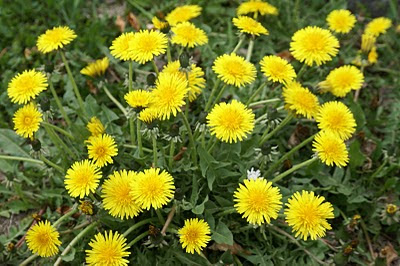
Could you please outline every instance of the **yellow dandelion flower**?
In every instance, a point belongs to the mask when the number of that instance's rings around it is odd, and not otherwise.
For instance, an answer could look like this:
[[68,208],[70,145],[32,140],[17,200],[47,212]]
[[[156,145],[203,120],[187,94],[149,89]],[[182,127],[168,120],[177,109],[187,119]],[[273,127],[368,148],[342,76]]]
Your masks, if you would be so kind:
[[240,87],[246,84],[251,84],[255,80],[256,74],[256,70],[255,66],[251,63],[246,61],[243,57],[239,56],[234,53],[229,54],[231,55],[225,54],[220,56],[216,59],[212,68],[214,72],[218,75],[218,78],[229,85],[233,85],[237,87]]
[[61,245],[61,241],[59,239],[59,234],[55,228],[51,224],[49,221],[39,221],[38,223],[31,227],[28,231],[26,235],[26,240],[28,248],[34,253],[38,254],[41,257],[48,257],[56,255],[59,251],[59,246]]
[[380,36],[378,35],[382,34],[386,33],[387,29],[388,29],[391,27],[392,23],[391,19],[384,17],[374,18],[371,22],[370,21],[367,25],[365,29],[365,33],[371,34],[375,36]]
[[98,186],[100,180],[102,175],[98,167],[96,167],[94,163],[86,159],[82,161],[76,162],[67,171],[64,182],[66,188],[68,192],[71,197],[77,197],[82,198],[94,192]]
[[377,54],[376,46],[374,46],[371,50],[368,55],[368,62],[371,64],[375,64],[378,60],[378,52]]
[[154,56],[158,56],[165,53],[167,46],[168,40],[167,36],[163,33],[156,31],[142,30],[136,33],[131,43],[130,51],[130,55],[133,60],[141,64],[143,64],[149,61],[153,60]]
[[347,33],[351,31],[351,30],[354,26],[356,22],[356,18],[349,10],[341,9],[339,10],[333,10],[333,11],[329,13],[326,20],[331,30],[340,33]]
[[126,94],[125,94],[124,98],[129,105],[133,108],[141,108],[146,107],[149,105],[151,96],[150,92],[143,90],[133,90],[135,91],[131,91]]
[[331,61],[333,57],[337,55],[339,46],[339,42],[335,36],[328,30],[324,29],[314,26],[309,26],[300,30],[299,30],[292,36],[292,40],[290,44],[290,50],[295,58],[301,62],[303,62],[311,67],[314,63],[318,66],[328,61]]
[[8,95],[11,100],[11,102],[21,104],[25,104],[36,97],[39,93],[47,89],[48,84],[46,76],[42,73],[34,70],[26,70],[14,76],[8,85]]
[[337,97],[342,97],[346,96],[346,94],[352,90],[360,90],[364,81],[364,75],[357,67],[349,65],[345,65],[335,69],[330,72],[327,77],[325,81],[318,83],[319,87],[321,88],[323,92],[328,91]]
[[330,225],[327,221],[327,219],[334,219],[332,204],[328,202],[324,202],[325,198],[322,196],[315,196],[314,192],[302,191],[301,193],[295,192],[292,197],[288,199],[287,207],[284,212],[286,216],[286,221],[295,233],[296,231],[295,237],[300,235],[305,241],[309,237],[313,240],[325,236],[326,230],[332,229]]
[[278,15],[278,9],[274,6],[266,2],[265,2],[258,0],[252,0],[245,2],[241,3],[237,9],[237,14],[239,15],[243,15],[251,13],[259,13],[262,15]]
[[131,183],[135,181],[137,174],[133,171],[120,170],[122,171],[115,171],[104,183],[102,187],[102,191],[103,205],[106,210],[114,217],[118,217],[123,220],[125,218],[129,219],[135,217],[141,212],[141,208],[133,197],[130,193],[132,191],[131,187]]
[[260,60],[261,70],[268,79],[269,80],[274,82],[278,82],[284,84],[289,82],[296,78],[296,73],[292,65],[287,61],[279,56],[272,55],[270,56],[265,56],[261,61]]
[[344,104],[340,102],[335,101],[331,101],[323,104],[315,118],[319,128],[322,130],[329,131],[335,134],[344,140],[349,139],[355,131],[356,123],[353,115],[349,108]]
[[180,23],[188,21],[200,15],[202,9],[200,6],[196,5],[185,5],[177,7],[169,13],[166,17],[166,21],[172,26],[174,26]]
[[149,210],[152,206],[154,209],[158,209],[167,204],[173,198],[175,189],[173,177],[166,171],[162,171],[158,168],[153,168],[149,169],[146,169],[142,172],[138,173],[135,182],[132,183],[132,188],[131,193],[134,198],[139,205],[143,208]]
[[318,99],[313,93],[306,88],[302,87],[301,84],[296,81],[292,81],[285,86],[282,93],[285,103],[285,108],[290,111],[291,111],[297,115],[301,115],[311,120],[317,113],[319,108],[319,104]]
[[345,144],[343,140],[335,134],[329,131],[321,131],[315,136],[313,144],[313,151],[315,151],[322,162],[329,166],[333,166],[334,164],[338,167],[342,167],[346,166],[349,160],[348,156],[348,152]]
[[158,113],[157,109],[153,108],[146,108],[139,112],[138,118],[139,120],[145,122],[146,124],[150,124],[155,120],[158,118]]
[[215,105],[207,117],[207,123],[210,128],[211,134],[215,136],[222,141],[231,143],[233,142],[242,141],[249,134],[253,131],[255,122],[255,116],[253,112],[249,109],[242,103],[236,100],[232,100],[232,102],[228,104],[224,102]]
[[91,77],[99,76],[104,75],[104,74],[107,69],[109,65],[109,59],[106,57],[102,58],[104,59],[100,59],[88,64],[88,66],[87,66],[80,71],[80,73]]
[[239,187],[234,194],[235,207],[238,213],[242,214],[242,217],[247,219],[250,224],[254,224],[261,225],[265,223],[270,224],[271,219],[275,219],[278,217],[278,213],[281,208],[282,204],[281,200],[282,196],[280,193],[279,188],[272,186],[272,183],[262,178],[247,180],[249,179],[245,179],[244,184],[239,184]]
[[158,18],[154,16],[152,19],[152,24],[153,22],[154,28],[155,28],[159,30],[160,30],[164,29],[168,27],[168,22],[162,21],[158,19]]
[[194,101],[201,92],[204,87],[206,82],[204,78],[204,73],[202,69],[194,64],[191,64],[190,69],[187,73],[187,77],[186,76],[185,72],[179,70],[181,66],[180,63],[177,59],[177,61],[171,62],[166,65],[162,71],[163,73],[176,74],[186,79],[187,78],[188,84],[189,88],[189,94],[188,92],[189,101]]
[[189,22],[183,22],[171,28],[172,33],[173,31],[173,37],[172,35],[171,41],[173,44],[177,44],[182,46],[192,48],[196,46],[200,46],[205,44],[208,42],[208,38],[206,34],[203,30],[198,28],[193,24]]
[[48,53],[52,51],[57,50],[68,44],[76,38],[77,36],[73,30],[66,26],[58,26],[48,30],[43,34],[38,37],[37,44],[38,50],[43,53]]
[[36,106],[32,103],[29,104],[24,106],[17,110],[13,118],[14,125],[14,129],[18,135],[19,135],[25,138],[33,138],[33,134],[39,130],[40,122],[42,122],[42,115],[38,110]]
[[88,129],[92,136],[97,136],[103,134],[105,131],[105,129],[101,121],[96,117],[92,117],[90,121],[89,121],[87,125],[87,129]]
[[400,24],[396,26],[396,32],[399,33],[400,33]]
[[113,163],[112,157],[117,156],[118,152],[117,146],[113,137],[107,134],[103,134],[91,138],[88,140],[88,144],[87,146],[89,159],[93,159],[96,166],[101,167],[105,166],[109,163]]
[[207,244],[211,239],[210,235],[211,233],[210,228],[207,222],[202,219],[195,218],[193,219],[188,219],[184,221],[184,226],[178,230],[178,234],[180,238],[179,240],[183,247],[186,251],[188,253],[194,254],[195,250],[199,255],[203,248],[207,246]]
[[387,204],[386,207],[386,212],[391,215],[395,214],[397,212],[398,208],[395,204]]
[[240,32],[248,34],[257,36],[262,35],[267,35],[269,34],[268,30],[264,27],[263,28],[262,24],[255,20],[249,17],[245,16],[240,16],[237,18],[233,18],[232,21],[234,25],[238,28]]
[[376,40],[377,37],[371,34],[367,33],[363,33],[361,39],[361,50],[364,52],[368,52],[375,46]]
[[122,34],[114,40],[113,40],[112,44],[110,48],[110,52],[114,57],[124,61],[133,60],[132,51],[132,43],[135,36],[136,35],[132,32],[127,32],[129,33],[124,33]]
[[86,250],[86,263],[89,265],[108,265],[123,266],[127,266],[129,262],[126,258],[130,255],[129,246],[127,246],[126,239],[123,235],[116,232],[112,233],[111,229],[107,234],[107,230],[104,234],[99,233],[93,238],[89,244],[92,250]]
[[181,111],[181,107],[185,104],[185,97],[188,91],[188,84],[185,78],[176,74],[160,73],[160,74],[156,82],[156,87],[151,93],[151,102],[150,107],[156,109],[158,113],[160,119],[164,120],[169,119],[171,115],[176,116],[177,113]]

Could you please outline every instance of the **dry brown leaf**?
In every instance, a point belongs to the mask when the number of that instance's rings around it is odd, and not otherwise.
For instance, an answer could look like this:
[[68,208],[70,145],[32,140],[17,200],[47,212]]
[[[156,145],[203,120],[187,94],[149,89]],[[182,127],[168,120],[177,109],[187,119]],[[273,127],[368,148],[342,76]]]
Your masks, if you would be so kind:
[[140,23],[137,17],[131,12],[130,11],[127,17],[127,19],[129,23],[135,30],[139,31],[140,29]]
[[123,19],[122,18],[120,15],[118,15],[115,21],[115,25],[119,28],[120,32],[124,32],[126,24],[125,20]]
[[285,50],[280,52],[276,55],[278,56],[289,61],[293,60],[293,57],[289,50]]
[[232,244],[234,245],[222,244],[215,243],[209,247],[211,248],[209,249],[219,251],[225,251],[223,252],[230,250],[231,254],[235,255],[240,253],[241,254],[250,255],[252,254],[250,251],[243,249],[243,247],[236,243]]
[[182,158],[184,154],[187,150],[187,147],[182,147],[180,151],[179,150],[178,154],[173,157],[173,160],[176,161],[180,161]]
[[87,80],[86,82],[89,88],[89,90],[92,94],[96,95],[98,93],[98,89],[97,88],[93,83],[91,80]]
[[388,243],[385,247],[381,249],[380,254],[380,256],[386,258],[386,265],[389,266],[390,266],[393,261],[399,259],[398,254],[391,243]]

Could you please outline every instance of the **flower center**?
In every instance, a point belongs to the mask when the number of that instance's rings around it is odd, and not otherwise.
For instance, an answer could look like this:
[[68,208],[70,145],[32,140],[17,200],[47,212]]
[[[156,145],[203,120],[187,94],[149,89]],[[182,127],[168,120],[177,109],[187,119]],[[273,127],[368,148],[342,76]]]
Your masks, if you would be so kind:
[[268,204],[268,200],[264,193],[258,192],[254,192],[254,193],[250,195],[249,200],[248,202],[251,209],[252,210],[257,212],[261,212],[265,209]]
[[97,155],[100,157],[104,156],[106,153],[106,148],[104,147],[98,147],[96,150]]
[[33,119],[31,118],[33,117],[26,116],[24,119],[24,124],[26,125],[30,125],[31,124]]

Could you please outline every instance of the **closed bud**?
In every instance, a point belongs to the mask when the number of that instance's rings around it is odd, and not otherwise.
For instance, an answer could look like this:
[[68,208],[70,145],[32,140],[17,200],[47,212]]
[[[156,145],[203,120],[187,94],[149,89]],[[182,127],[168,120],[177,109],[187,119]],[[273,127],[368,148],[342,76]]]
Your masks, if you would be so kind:
[[52,73],[54,69],[54,63],[51,61],[47,61],[45,64],[45,72],[50,73]]
[[148,74],[146,79],[147,81],[147,85],[150,86],[154,86],[156,81],[157,77],[154,73],[149,73],[151,74]]
[[42,111],[46,112],[46,111],[50,110],[50,102],[48,98],[46,97],[44,97],[40,99],[40,106],[42,110]]
[[41,150],[41,143],[38,139],[34,139],[30,141],[30,143],[32,147],[33,150],[36,151],[36,152]]
[[189,57],[187,53],[185,52],[184,52],[179,56],[179,60],[181,68],[187,69],[189,67],[190,63]]

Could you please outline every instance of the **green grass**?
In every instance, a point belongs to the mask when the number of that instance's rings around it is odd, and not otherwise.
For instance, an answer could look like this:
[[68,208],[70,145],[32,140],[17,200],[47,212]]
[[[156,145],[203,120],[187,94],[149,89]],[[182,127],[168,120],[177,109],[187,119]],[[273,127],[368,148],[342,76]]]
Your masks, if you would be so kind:
[[[251,167],[260,168],[263,173],[269,169],[264,157],[256,150],[258,141],[265,129],[265,125],[257,125],[251,138],[241,143],[229,145],[218,142],[211,153],[198,147],[200,171],[192,166],[188,151],[170,170],[168,164],[169,140],[158,139],[159,164],[170,171],[176,180],[176,198],[179,208],[170,228],[175,229],[182,226],[185,218],[203,217],[223,239],[213,236],[220,242],[231,243],[232,239],[245,250],[234,255],[217,244],[205,252],[209,262],[240,265],[238,260],[244,265],[316,265],[318,259],[327,263],[367,265],[385,265],[385,258],[372,258],[370,247],[376,253],[390,244],[399,252],[400,227],[398,223],[389,224],[381,216],[387,203],[399,204],[400,176],[399,146],[400,113],[399,70],[400,35],[393,26],[378,41],[379,63],[364,69],[365,83],[356,102],[351,94],[342,100],[354,113],[357,123],[357,133],[348,143],[350,162],[347,168],[328,167],[318,162],[295,172],[278,183],[285,203],[295,190],[309,190],[325,197],[334,207],[335,218],[331,221],[332,229],[323,240],[311,241],[294,240],[267,225],[253,230],[237,213],[218,216],[219,211],[232,207],[232,195]],[[143,136],[146,157],[139,157],[137,151],[121,144],[130,144],[129,124],[121,112],[109,99],[99,85],[99,80],[93,80],[97,93],[90,92],[87,79],[78,72],[90,61],[108,55],[113,76],[109,71],[105,79],[113,96],[125,105],[123,98],[127,88],[128,65],[111,57],[108,48],[120,32],[114,24],[117,15],[125,16],[130,12],[137,16],[143,29],[150,22],[149,15],[166,14],[183,1],[117,1],[109,5],[101,1],[23,1],[0,1],[0,73],[2,81],[0,89],[0,155],[39,158],[28,143],[13,132],[12,117],[18,106],[11,103],[7,95],[7,84],[14,75],[27,69],[55,66],[52,80],[69,116],[73,121],[73,127],[66,127],[50,91],[43,92],[37,101],[50,100],[52,119],[74,136],[74,141],[59,135],[79,160],[86,158],[87,151],[83,141],[90,135],[85,129],[86,121],[76,115],[77,103],[70,83],[57,53],[42,55],[34,48],[37,37],[47,29],[57,25],[67,25],[76,31],[78,38],[66,47],[66,54],[83,98],[89,116],[98,116],[119,144],[119,154],[115,159],[116,163],[103,169],[104,177],[118,169],[141,170],[149,166],[153,157],[151,139]],[[22,162],[0,159],[0,221],[5,225],[1,227],[0,243],[6,247],[10,242],[17,244],[32,221],[31,214],[44,210],[43,218],[55,222],[60,216],[59,207],[72,205],[76,200],[69,197],[64,187],[64,175],[52,168],[33,162]],[[195,50],[193,57],[206,73],[207,87],[191,108],[189,120],[193,129],[197,121],[204,117],[203,107],[217,78],[210,68],[217,56],[232,51],[239,39],[236,30],[232,25],[231,20],[240,1],[187,1],[203,7],[202,15],[192,21],[199,27],[206,30],[210,43]],[[257,38],[251,61],[259,69],[258,62],[266,55],[288,51],[291,37],[298,29],[310,25],[325,27],[325,17],[332,9],[347,8],[347,1],[311,1],[270,0],[281,12],[277,17],[263,17],[259,19],[271,35]],[[375,16],[375,12],[356,1],[354,13],[358,15],[358,22],[350,35],[338,36],[341,46],[338,56],[323,66],[308,68],[301,79],[303,84],[315,92],[317,83],[324,79],[331,69],[343,64],[350,64],[356,55],[360,45],[360,37],[366,23]],[[201,257],[184,253],[175,234],[169,232],[164,239],[168,246],[151,248],[136,243],[131,250],[130,260],[133,264],[152,265],[206,265],[206,261]],[[277,147],[272,157],[275,161],[290,149],[290,137],[297,131],[296,138],[304,138],[317,132],[315,122],[303,119],[297,119],[269,141],[266,148]],[[37,135],[41,142],[43,155],[65,171],[75,161],[55,146],[44,129],[40,129]],[[151,210],[128,222],[121,222],[102,210],[94,217],[102,222],[95,232],[111,229],[123,232],[134,223],[156,215]],[[86,250],[94,232],[84,237],[64,259],[63,265],[74,265],[84,262]],[[0,254],[1,265],[16,265],[31,255],[25,244],[10,251],[3,249]],[[239,90],[230,88],[228,96],[247,100],[249,96],[265,79],[259,70],[256,82]],[[309,144],[290,157],[278,170],[282,172],[289,165],[295,165],[310,158],[313,150]],[[146,75],[139,71],[152,71],[151,63],[144,66],[135,64],[136,75],[135,88],[143,88],[146,83]],[[173,124],[178,124],[181,133],[187,134],[182,119],[178,118],[159,124],[161,135],[168,135]],[[395,26],[399,24],[398,5],[392,0],[389,6],[378,11],[393,20]],[[257,100],[280,97],[282,88],[270,84]],[[190,202],[192,175],[199,178],[200,192],[194,205]],[[254,110],[256,118],[283,104],[278,102]],[[59,228],[63,231],[87,220],[84,214]],[[274,226],[292,235],[281,215]],[[64,249],[80,230],[62,236]],[[144,226],[127,237],[129,242],[149,228]],[[336,99],[331,95],[318,95],[322,102]],[[177,144],[176,152],[189,144],[184,136],[184,142]],[[245,56],[248,45],[246,41],[238,53]],[[54,259],[40,259],[42,265],[53,264]],[[345,256],[344,251],[352,243],[354,250]],[[292,63],[298,72],[302,65],[294,59]],[[281,109],[276,116],[284,118],[288,113]],[[177,59],[178,48],[172,48],[173,58]],[[166,217],[171,204],[161,212]],[[163,225],[156,221],[152,224],[161,229]],[[361,220],[351,219],[356,214],[362,216]],[[126,31],[134,30],[127,22]],[[212,139],[207,135],[205,141],[209,143]]]

